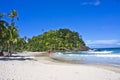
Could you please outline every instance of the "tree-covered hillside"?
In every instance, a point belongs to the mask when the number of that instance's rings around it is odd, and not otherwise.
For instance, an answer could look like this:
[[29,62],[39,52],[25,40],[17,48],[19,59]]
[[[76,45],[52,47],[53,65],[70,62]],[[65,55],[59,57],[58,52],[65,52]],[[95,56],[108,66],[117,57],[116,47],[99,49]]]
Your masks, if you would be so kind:
[[28,39],[27,48],[27,50],[34,51],[39,51],[54,50],[86,50],[89,48],[87,47],[86,46],[84,42],[77,32],[72,31],[68,29],[60,29],[58,30],[51,30],[47,32],[45,32],[41,35],[37,36],[35,36],[31,39]]

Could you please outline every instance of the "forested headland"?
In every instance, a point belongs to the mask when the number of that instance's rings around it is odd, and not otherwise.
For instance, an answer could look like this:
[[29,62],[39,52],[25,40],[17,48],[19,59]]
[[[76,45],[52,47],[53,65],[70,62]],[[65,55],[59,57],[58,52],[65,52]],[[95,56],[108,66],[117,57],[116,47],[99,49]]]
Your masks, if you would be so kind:
[[43,34],[36,36],[35,36],[30,39],[28,39],[28,42],[26,48],[27,46],[27,50],[34,51],[40,51],[53,50],[58,51],[56,50],[61,51],[65,51],[80,50],[88,50],[88,46],[87,48],[86,46],[80,35],[77,33],[79,32],[75,32],[65,28],[64,29],[54,30],[49,30],[48,32],[44,32]]

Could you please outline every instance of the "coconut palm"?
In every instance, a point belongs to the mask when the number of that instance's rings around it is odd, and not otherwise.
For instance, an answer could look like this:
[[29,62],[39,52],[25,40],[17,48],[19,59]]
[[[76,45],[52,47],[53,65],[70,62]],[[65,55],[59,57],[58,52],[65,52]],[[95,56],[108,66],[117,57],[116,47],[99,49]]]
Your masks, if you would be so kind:
[[8,27],[8,23],[4,20],[1,19],[4,17],[4,13],[0,13],[0,50],[2,51],[3,46],[5,42],[5,31],[7,25]]
[[6,27],[6,37],[8,46],[8,50],[10,53],[10,57],[13,51],[13,47],[16,42],[17,44],[17,38],[19,37],[17,28],[16,28],[13,26],[10,26]]
[[17,41],[17,39],[19,35],[18,36],[18,31],[15,25],[15,24],[14,20],[17,19],[18,21],[18,15],[16,10],[12,10],[8,15],[9,18],[11,18],[11,25],[6,28],[7,35],[6,33],[7,37],[8,49],[9,53],[10,51],[10,57],[12,54],[14,42],[15,44]]
[[15,26],[15,22],[14,21],[15,19],[19,20],[17,11],[13,9],[12,10],[8,15],[9,18],[11,18],[11,26]]
[[2,37],[3,34],[2,34],[4,31],[5,25],[4,27],[5,21],[3,20],[1,20],[4,16],[4,14],[2,13],[0,13],[0,37],[1,39]]

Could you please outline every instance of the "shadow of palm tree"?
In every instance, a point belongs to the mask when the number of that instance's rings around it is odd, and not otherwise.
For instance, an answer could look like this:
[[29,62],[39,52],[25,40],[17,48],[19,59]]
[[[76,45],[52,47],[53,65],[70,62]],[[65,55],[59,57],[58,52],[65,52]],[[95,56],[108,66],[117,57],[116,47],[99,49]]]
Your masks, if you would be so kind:
[[35,59],[29,57],[17,56],[14,56],[10,57],[0,57],[0,61],[15,61],[13,60],[21,61],[30,60],[34,60],[35,62]]

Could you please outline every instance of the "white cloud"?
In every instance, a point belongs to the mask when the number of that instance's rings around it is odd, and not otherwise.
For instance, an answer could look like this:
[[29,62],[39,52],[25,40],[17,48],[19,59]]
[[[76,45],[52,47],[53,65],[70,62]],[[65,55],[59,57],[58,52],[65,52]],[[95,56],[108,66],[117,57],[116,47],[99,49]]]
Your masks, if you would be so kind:
[[93,4],[96,6],[100,5],[101,2],[98,0]]
[[117,45],[120,45],[120,43],[117,43]]
[[120,41],[118,40],[87,40],[86,43],[88,45],[120,45]]
[[82,5],[92,5],[97,6],[101,4],[100,0],[96,0],[95,2],[83,2]]

